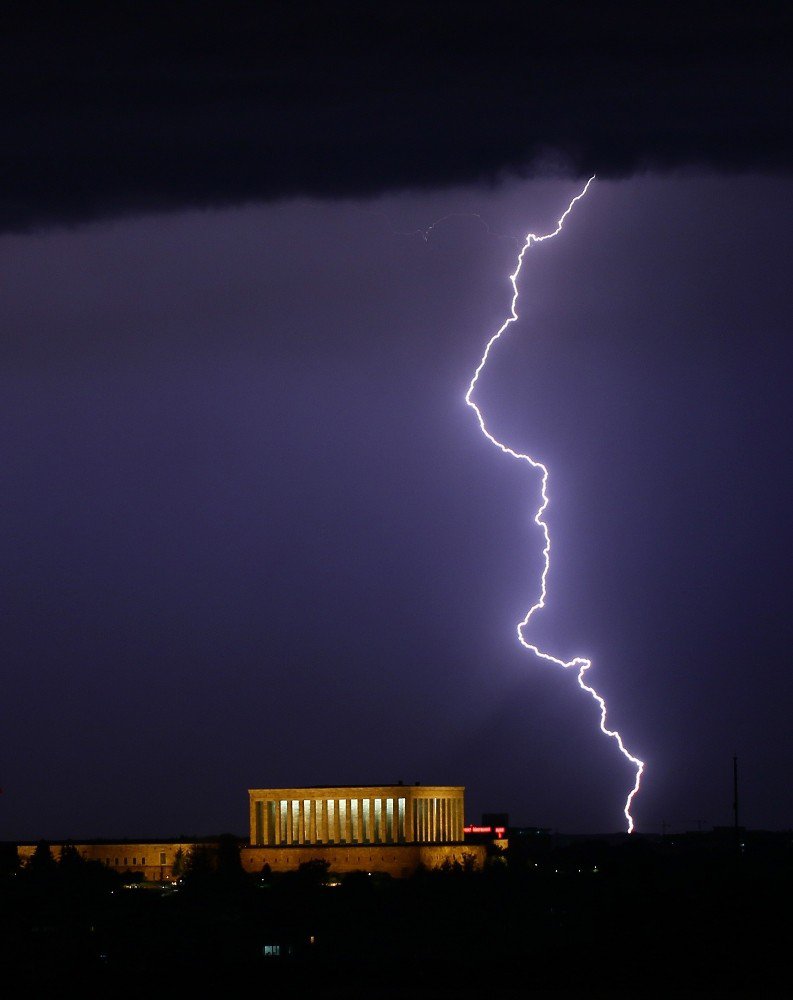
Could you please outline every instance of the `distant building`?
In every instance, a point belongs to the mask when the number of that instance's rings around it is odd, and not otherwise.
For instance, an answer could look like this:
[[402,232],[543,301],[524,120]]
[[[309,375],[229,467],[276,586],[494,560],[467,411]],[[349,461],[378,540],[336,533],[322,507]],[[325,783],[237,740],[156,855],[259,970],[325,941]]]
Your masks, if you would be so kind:
[[[250,790],[250,839],[240,850],[242,866],[248,872],[261,872],[266,864],[274,873],[298,869],[304,861],[327,860],[332,871],[342,873],[353,871],[384,872],[397,877],[407,877],[419,867],[438,868],[446,862],[484,865],[486,845],[464,841],[464,787],[456,786],[396,785],[376,786],[332,786]],[[99,862],[116,872],[133,874],[151,881],[175,880],[180,866],[195,847],[216,847],[215,841],[105,841],[93,840],[73,844],[83,858]],[[28,863],[36,848],[36,843],[20,843],[17,848],[21,863]],[[59,859],[64,842],[50,844],[54,859]]]
[[478,868],[483,864],[485,852],[481,846],[464,843],[464,788],[460,786],[431,786],[398,784],[379,786],[330,786],[250,790],[250,845],[241,851],[243,867],[249,871],[260,871],[266,863],[273,872],[295,869],[304,861],[318,859],[327,861],[334,872],[358,870],[384,872],[400,877],[410,875],[420,865],[431,868],[468,859]]
[[[173,840],[143,841],[114,841],[92,840],[77,843],[73,845],[85,861],[96,861],[121,874],[135,875],[149,881],[174,881],[179,869],[194,847],[217,847],[216,841],[177,841]],[[28,842],[17,844],[17,854],[22,864],[28,864],[36,849],[37,843]],[[65,842],[51,842],[49,846],[53,858],[58,862]]]

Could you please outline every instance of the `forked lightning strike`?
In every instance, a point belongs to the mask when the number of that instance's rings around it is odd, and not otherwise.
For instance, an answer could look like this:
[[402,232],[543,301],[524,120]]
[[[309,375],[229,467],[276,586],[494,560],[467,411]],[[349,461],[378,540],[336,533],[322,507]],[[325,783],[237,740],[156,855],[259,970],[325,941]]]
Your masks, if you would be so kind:
[[606,727],[607,712],[605,700],[593,687],[586,683],[585,676],[592,664],[589,659],[578,657],[565,661],[540,649],[525,639],[524,632],[533,614],[545,606],[550,559],[551,544],[549,530],[543,515],[549,503],[547,489],[549,474],[546,465],[527,454],[519,453],[496,439],[487,428],[481,411],[473,399],[474,391],[494,345],[518,318],[516,309],[518,297],[517,282],[526,253],[533,244],[543,242],[558,235],[576,203],[585,196],[595,176],[589,178],[581,193],[572,199],[552,232],[540,236],[528,234],[518,256],[516,269],[510,276],[513,292],[510,315],[488,341],[481,359],[470,382],[465,398],[466,403],[475,412],[481,431],[487,439],[504,453],[526,463],[541,473],[541,502],[533,521],[541,528],[544,538],[544,560],[539,597],[517,626],[517,638],[524,647],[542,659],[564,668],[578,668],[578,685],[591,696],[600,708],[600,729],[607,736],[615,740],[621,753],[637,768],[635,781],[625,803],[624,812],[630,834],[634,829],[634,821],[631,812],[632,801],[639,790],[645,763],[627,750],[618,731]]

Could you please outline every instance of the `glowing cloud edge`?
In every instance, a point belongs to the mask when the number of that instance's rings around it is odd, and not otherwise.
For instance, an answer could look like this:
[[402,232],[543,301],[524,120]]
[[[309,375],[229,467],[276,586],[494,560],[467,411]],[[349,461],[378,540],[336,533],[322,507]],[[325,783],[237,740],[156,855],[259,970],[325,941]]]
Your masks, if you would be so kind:
[[541,503],[532,520],[542,529],[544,540],[543,556],[544,560],[539,597],[516,627],[517,637],[522,646],[542,659],[566,669],[578,667],[577,679],[580,688],[589,694],[600,708],[600,731],[616,742],[621,753],[636,769],[635,782],[627,797],[623,811],[627,822],[628,833],[634,832],[634,821],[631,811],[632,801],[639,791],[645,763],[627,750],[619,732],[606,727],[607,709],[605,700],[584,678],[592,663],[588,658],[578,657],[565,661],[539,648],[525,639],[524,631],[534,613],[545,606],[550,559],[551,544],[549,528],[543,516],[550,500],[547,490],[549,475],[546,465],[527,454],[517,452],[494,437],[488,429],[481,411],[473,399],[474,390],[485,367],[492,349],[509,327],[519,318],[516,307],[519,296],[517,281],[522,268],[525,255],[532,245],[554,238],[562,231],[564,224],[577,202],[584,198],[595,178],[593,174],[580,192],[569,203],[553,231],[544,235],[528,234],[518,255],[516,268],[510,276],[513,292],[510,314],[499,329],[488,340],[480,361],[470,381],[464,402],[475,412],[482,434],[496,447],[513,458],[528,463],[532,468],[541,471]]

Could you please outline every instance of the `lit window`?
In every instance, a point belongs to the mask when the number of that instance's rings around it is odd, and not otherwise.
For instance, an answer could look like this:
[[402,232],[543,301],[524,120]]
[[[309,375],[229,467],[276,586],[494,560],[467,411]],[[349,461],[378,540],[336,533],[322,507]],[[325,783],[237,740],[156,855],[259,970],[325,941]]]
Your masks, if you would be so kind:
[[267,801],[267,813],[266,832],[267,844],[273,846],[276,842],[276,801]]
[[292,811],[292,826],[290,842],[294,844],[299,843],[299,814],[300,804],[298,800],[291,800]]
[[351,842],[354,844],[358,842],[358,800],[353,798],[350,802],[351,822]]
[[368,843],[370,834],[370,800],[367,798],[362,801],[363,806],[362,813],[362,840],[364,843]]
[[332,799],[327,801],[327,822],[328,842],[332,844],[335,840],[335,800]]
[[264,957],[275,957],[280,956],[281,950],[279,945],[272,945],[264,945],[262,950]]
[[374,800],[374,825],[372,838],[374,842],[381,842],[382,838],[382,833],[381,829],[382,821],[382,801],[379,797]]

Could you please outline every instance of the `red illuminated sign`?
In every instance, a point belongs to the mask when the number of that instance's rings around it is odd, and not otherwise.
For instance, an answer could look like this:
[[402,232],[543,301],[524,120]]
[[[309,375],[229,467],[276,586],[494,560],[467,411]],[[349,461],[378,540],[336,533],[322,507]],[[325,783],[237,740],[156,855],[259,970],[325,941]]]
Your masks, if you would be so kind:
[[466,834],[494,834],[498,839],[503,838],[506,831],[504,827],[498,827],[469,825],[465,827],[463,832]]

